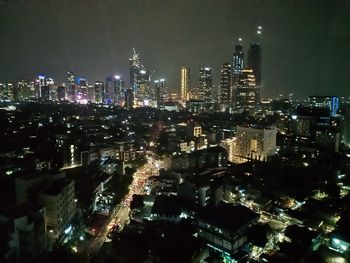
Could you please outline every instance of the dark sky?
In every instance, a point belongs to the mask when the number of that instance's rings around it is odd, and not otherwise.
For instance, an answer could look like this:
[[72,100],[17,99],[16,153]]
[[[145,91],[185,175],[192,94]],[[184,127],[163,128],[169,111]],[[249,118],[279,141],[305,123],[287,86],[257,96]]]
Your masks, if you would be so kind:
[[58,81],[64,81],[66,72],[70,70],[92,82],[96,80],[104,80],[107,75],[120,73],[128,80],[128,58],[131,54],[133,46],[140,53],[143,64],[156,71],[155,77],[163,77],[167,79],[172,90],[177,90],[179,86],[179,66],[184,65],[190,66],[192,71],[192,83],[197,83],[199,66],[213,66],[215,84],[218,84],[220,64],[231,61],[235,39],[242,37],[246,46],[253,39],[256,26],[263,25],[262,45],[263,49],[263,96],[274,96],[280,93],[294,92],[298,96],[313,94],[332,94],[350,96],[350,1],[346,0],[77,0],[73,1],[57,0],[26,1],[8,0],[0,0],[0,81],[12,81],[24,77],[30,77],[42,73],[51,76]]

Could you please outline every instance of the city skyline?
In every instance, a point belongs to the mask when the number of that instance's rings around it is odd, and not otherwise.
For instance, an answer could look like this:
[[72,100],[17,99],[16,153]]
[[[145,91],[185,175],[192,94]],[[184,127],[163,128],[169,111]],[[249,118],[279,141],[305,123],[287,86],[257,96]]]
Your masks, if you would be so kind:
[[[222,1],[218,4],[213,1],[205,1],[198,7],[195,1],[175,1],[166,7],[159,1],[146,1],[131,3],[124,1],[110,1],[88,6],[82,2],[60,4],[52,0],[49,5],[44,3],[0,2],[0,31],[4,39],[0,44],[0,54],[3,63],[0,63],[0,78],[2,82],[15,81],[42,73],[53,77],[59,82],[65,81],[65,73],[70,70],[92,82],[96,80],[104,80],[108,76],[118,73],[128,80],[128,60],[134,47],[140,55],[144,65],[151,70],[155,70],[154,79],[163,77],[167,79],[170,91],[179,93],[180,83],[180,66],[188,66],[193,70],[192,78],[195,84],[200,67],[208,66],[213,68],[213,82],[217,88],[220,77],[220,65],[231,61],[237,37],[242,37],[246,56],[250,45],[255,39],[255,30],[258,25],[264,26],[261,41],[263,53],[262,68],[262,97],[274,97],[280,93],[287,94],[292,92],[297,96],[307,96],[313,94],[332,94],[348,96],[347,85],[349,81],[347,59],[349,52],[345,45],[350,37],[346,29],[349,1],[323,2],[317,6],[303,1],[286,1],[282,3],[270,0],[262,4],[255,1]],[[154,16],[161,18],[164,23],[155,23]],[[200,9],[195,22],[191,16]],[[86,19],[94,16],[93,22]],[[325,14],[329,14],[327,19],[323,19]],[[172,10],[166,12],[160,13],[161,10]],[[234,15],[234,10],[241,10]],[[28,13],[29,7],[33,13]]]

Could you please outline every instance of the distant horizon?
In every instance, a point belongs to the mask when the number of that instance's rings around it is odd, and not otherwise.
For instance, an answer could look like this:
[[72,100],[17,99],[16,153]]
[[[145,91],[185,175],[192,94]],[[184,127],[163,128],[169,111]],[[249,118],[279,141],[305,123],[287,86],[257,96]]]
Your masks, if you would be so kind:
[[180,66],[187,66],[191,68],[191,83],[197,85],[199,68],[209,66],[213,69],[213,82],[217,90],[220,77],[220,66],[225,63],[232,63],[232,56],[236,42],[239,37],[243,38],[245,62],[249,45],[253,42],[257,26],[262,26],[261,44],[262,48],[262,97],[276,97],[280,93],[285,94],[294,93],[296,97],[305,97],[316,94],[327,95],[350,96],[350,63],[350,51],[347,46],[350,41],[350,33],[347,27],[350,23],[350,0],[316,2],[303,0],[297,1],[284,1],[270,0],[260,1],[248,0],[222,1],[208,0],[199,2],[195,0],[181,0],[168,2],[159,0],[136,0],[132,2],[120,0],[101,1],[97,2],[77,0],[73,2],[53,0],[49,2],[37,1],[0,1],[0,32],[2,40],[0,44],[0,82],[15,82],[26,77],[30,79],[39,74],[44,74],[53,78],[58,82],[64,82],[69,70],[91,82],[96,80],[103,81],[110,75],[120,74],[129,84],[129,71],[128,60],[132,53],[132,47],[139,53],[142,63],[151,70],[155,70],[154,79],[165,78],[171,92],[179,92],[180,80]]

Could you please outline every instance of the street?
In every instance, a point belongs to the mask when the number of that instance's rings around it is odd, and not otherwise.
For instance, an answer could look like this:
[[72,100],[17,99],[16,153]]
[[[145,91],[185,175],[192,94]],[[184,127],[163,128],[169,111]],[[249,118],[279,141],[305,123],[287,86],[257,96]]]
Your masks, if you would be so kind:
[[133,176],[133,180],[129,188],[129,193],[125,197],[123,201],[115,207],[111,216],[108,221],[97,236],[86,246],[82,255],[81,262],[90,262],[90,256],[97,253],[102,246],[105,241],[110,241],[107,236],[110,228],[114,225],[119,225],[121,231],[125,225],[129,223],[130,204],[132,200],[132,196],[135,194],[145,194],[144,188],[145,184],[150,176],[159,176],[159,170],[163,165],[162,161],[156,160],[152,157],[148,155],[148,162],[144,165],[136,170]]

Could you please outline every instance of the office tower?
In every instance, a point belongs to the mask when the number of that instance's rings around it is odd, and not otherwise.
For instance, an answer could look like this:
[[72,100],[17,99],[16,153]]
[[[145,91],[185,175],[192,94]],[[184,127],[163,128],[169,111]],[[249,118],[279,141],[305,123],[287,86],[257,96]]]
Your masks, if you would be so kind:
[[130,88],[126,90],[125,95],[125,105],[124,105],[126,109],[132,109],[134,105],[134,94],[132,89]]
[[89,83],[87,88],[88,90],[88,101],[91,102],[95,102],[95,86],[90,84]]
[[23,80],[21,80],[17,82],[17,91],[18,95],[17,96],[18,100],[22,101],[23,100],[27,100],[31,98],[35,98],[36,96],[35,89],[35,85],[33,81]]
[[[244,56],[243,49],[242,40],[240,37],[238,40],[238,44],[235,45],[235,51],[232,58],[232,63],[231,67],[232,71],[231,80],[232,89],[232,93],[236,94],[237,92],[237,86],[239,78],[241,74],[241,72],[244,68]],[[237,97],[234,95],[231,97],[234,99]]]
[[249,111],[255,109],[258,105],[260,98],[260,89],[256,86],[255,77],[252,69],[245,69],[241,71],[241,75],[239,76],[237,84],[236,99],[236,109],[239,111]]
[[260,43],[260,37],[262,33],[262,27],[258,25],[256,33],[256,39],[251,43],[250,48],[248,52],[248,68],[252,69],[255,76],[256,81],[256,85],[260,88],[261,88],[262,74],[262,49]]
[[73,101],[77,100],[76,99],[76,91],[75,80],[74,73],[70,71],[67,74],[67,96],[68,100]]
[[104,87],[104,83],[100,81],[95,81],[94,88],[94,102],[97,103],[103,103],[103,95]]
[[130,68],[130,88],[132,88],[135,96],[138,102],[138,103],[143,105],[150,100],[154,99],[154,93],[151,88],[150,84],[151,74],[148,69],[143,66],[140,61],[139,54],[136,53],[135,49],[133,49],[133,54],[132,58],[129,58]]
[[198,95],[198,99],[201,100],[208,102],[211,102],[212,100],[212,91],[213,87],[212,82],[212,69],[208,67],[204,67],[200,68],[199,76]]
[[168,95],[165,79],[159,79],[161,80],[156,80],[154,81],[155,85],[155,96],[157,104],[157,108],[162,109],[164,109],[165,105],[165,101],[166,103],[168,100]]
[[337,96],[309,96],[308,100],[310,105],[310,106],[314,107],[323,108],[329,108],[330,112],[330,115],[333,117],[337,115],[337,112],[339,108],[339,97]]
[[0,100],[14,100],[14,89],[12,84],[10,83],[0,83]]
[[237,126],[235,154],[238,157],[250,159],[254,159],[262,161],[266,161],[270,157],[276,153],[276,136],[277,132],[275,128],[263,127],[251,127]]
[[139,54],[136,53],[135,49],[133,49],[133,54],[131,58],[129,58],[130,70],[130,88],[132,88],[134,92],[136,91],[136,87],[137,77],[142,67],[141,63],[140,62]]
[[65,100],[66,98],[66,90],[65,86],[58,86],[57,89],[57,99],[60,100]]
[[146,100],[147,101],[148,101],[154,98],[154,96],[150,86],[150,74],[148,69],[144,68],[142,68],[137,75],[136,82],[135,87],[136,85],[136,92],[135,92],[138,102],[144,105]]
[[253,72],[255,76],[256,81],[256,85],[260,87],[261,85],[261,72],[262,54],[262,50],[260,45],[261,44],[257,42],[250,44],[250,48],[248,54],[248,67],[253,70]]
[[119,106],[121,106],[123,103],[125,95],[125,83],[122,77],[118,75],[115,75],[114,77],[115,81],[115,85],[114,96],[115,94],[114,103],[117,104]]
[[88,98],[88,83],[86,79],[84,78],[78,78],[78,83],[76,92],[77,96],[76,96],[79,101],[83,102],[87,102]]
[[54,88],[54,80],[51,78],[46,77],[45,80],[45,86],[47,86],[49,91],[49,98],[47,99],[52,100],[57,99],[57,94],[55,89]]
[[104,103],[109,104],[113,104],[114,102],[114,94],[115,86],[114,77],[111,76],[106,78],[105,86],[103,94],[103,99]]
[[235,45],[235,53],[233,54],[232,65],[232,72],[234,76],[240,75],[241,72],[244,68],[244,60],[243,45],[241,44],[242,40],[240,37],[238,40],[239,43]]
[[232,105],[232,95],[231,76],[231,64],[227,63],[226,63],[221,66],[220,77],[219,96],[219,102],[222,106],[227,107],[233,106]]
[[189,98],[190,80],[190,68],[185,66],[183,66],[182,68],[181,66],[181,71],[180,88],[181,100],[184,102],[188,100]]
[[41,86],[40,91],[41,96],[40,99],[43,100],[50,100],[50,90],[49,86],[45,85],[46,86]]
[[36,80],[37,86],[36,85],[37,94],[37,98],[40,98],[41,96],[41,87],[46,85],[45,82],[45,78],[47,78],[43,75],[39,75]]

